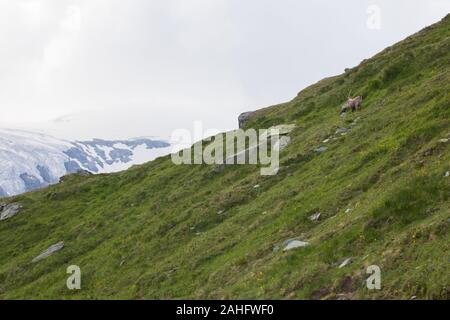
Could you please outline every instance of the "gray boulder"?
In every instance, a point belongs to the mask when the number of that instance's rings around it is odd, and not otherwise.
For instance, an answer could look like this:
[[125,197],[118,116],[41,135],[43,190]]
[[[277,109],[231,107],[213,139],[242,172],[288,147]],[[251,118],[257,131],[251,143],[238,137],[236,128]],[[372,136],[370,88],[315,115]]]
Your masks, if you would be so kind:
[[239,128],[243,128],[245,125],[250,119],[254,113],[255,112],[245,112],[241,114],[240,114],[238,118],[239,126]]
[[212,171],[213,173],[217,174],[222,173],[225,169],[225,165],[221,164],[223,165],[218,165],[213,168]]
[[339,268],[343,268],[347,266],[353,262],[352,258],[348,258],[344,260],[340,263]]
[[83,169],[79,169],[75,171],[75,172],[64,175],[65,176],[60,177],[59,182],[61,183],[65,182],[68,178],[75,176],[86,177],[92,176],[94,174],[91,172]]
[[64,242],[59,242],[51,246],[44,251],[39,255],[32,260],[33,263],[35,263],[39,261],[48,257],[54,253],[64,248]]
[[308,246],[310,244],[307,242],[301,241],[297,239],[290,239],[285,242],[283,251],[288,251],[294,249]]
[[281,136],[280,138],[274,146],[274,149],[278,151],[280,151],[284,149],[290,144],[291,140],[292,139],[288,136]]
[[309,219],[312,221],[318,221],[320,218],[321,214],[322,213],[318,212],[316,213],[312,215],[311,215]]
[[317,153],[319,153],[319,154],[324,152],[328,150],[328,148],[326,147],[318,147],[320,148],[316,148],[314,151]]
[[357,117],[351,124],[350,122],[350,126],[354,126],[357,125],[357,124],[361,118],[359,117]]
[[0,206],[0,221],[2,221],[11,218],[19,213],[20,209],[21,209],[21,205],[17,203],[11,203],[13,204],[1,205]]
[[335,133],[335,134],[339,134],[346,133],[350,130],[349,129],[342,127],[340,128],[338,128]]
[[85,170],[81,170],[83,169],[79,170],[75,173],[78,175],[84,177],[92,176],[93,174],[92,172]]

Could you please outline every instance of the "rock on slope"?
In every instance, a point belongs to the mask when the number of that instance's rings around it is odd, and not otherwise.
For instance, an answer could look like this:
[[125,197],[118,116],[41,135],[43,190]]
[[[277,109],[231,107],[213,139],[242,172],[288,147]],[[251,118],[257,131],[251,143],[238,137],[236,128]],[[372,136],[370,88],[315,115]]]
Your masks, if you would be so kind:
[[164,141],[154,140],[144,138],[136,139],[111,141],[96,139],[92,141],[80,141],[72,142],[56,139],[50,136],[18,130],[0,129],[0,197],[10,196],[36,189],[58,182],[61,176],[81,170],[87,170],[94,173],[103,173],[124,170],[134,164],[139,164],[170,152],[170,144]]

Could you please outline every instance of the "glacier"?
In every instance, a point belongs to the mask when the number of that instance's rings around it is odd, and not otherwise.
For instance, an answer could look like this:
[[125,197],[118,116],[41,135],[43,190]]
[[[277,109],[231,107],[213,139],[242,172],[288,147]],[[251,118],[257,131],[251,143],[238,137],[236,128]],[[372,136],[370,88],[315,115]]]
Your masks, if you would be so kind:
[[58,183],[61,176],[83,170],[93,173],[107,173],[125,170],[134,165],[144,163],[171,153],[171,144],[163,139],[143,138],[137,138],[126,140],[112,140],[94,139],[90,141],[68,141],[55,138],[45,134],[13,129],[0,129],[0,197],[12,196],[33,190],[45,187],[51,184]]

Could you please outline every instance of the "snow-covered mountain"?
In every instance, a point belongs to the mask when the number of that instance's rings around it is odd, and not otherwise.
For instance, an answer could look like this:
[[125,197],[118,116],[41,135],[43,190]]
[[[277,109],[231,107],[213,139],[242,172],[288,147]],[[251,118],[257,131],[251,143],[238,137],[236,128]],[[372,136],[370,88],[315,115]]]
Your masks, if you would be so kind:
[[95,173],[115,172],[127,169],[133,165],[153,160],[158,157],[169,154],[171,150],[171,144],[165,141],[146,138],[138,138],[127,140],[117,140],[113,141],[97,139],[90,141],[77,141],[73,142],[57,139],[47,135],[25,131],[8,129],[0,129],[0,197],[15,195],[35,189],[44,187],[50,184],[57,183],[62,176],[82,170],[86,170]]

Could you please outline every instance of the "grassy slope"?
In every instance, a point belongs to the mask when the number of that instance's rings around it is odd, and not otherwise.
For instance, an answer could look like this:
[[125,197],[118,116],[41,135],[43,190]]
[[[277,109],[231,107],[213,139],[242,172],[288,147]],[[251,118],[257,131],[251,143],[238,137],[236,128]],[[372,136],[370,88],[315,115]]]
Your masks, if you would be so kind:
[[[450,179],[443,174],[450,169],[450,145],[438,140],[450,136],[450,15],[441,22],[397,44],[342,75],[326,79],[304,90],[292,101],[258,111],[258,116],[248,125],[257,128],[283,123],[296,123],[299,127],[292,134],[292,142],[282,153],[280,174],[273,177],[262,177],[255,166],[233,166],[218,174],[213,173],[210,166],[176,166],[166,157],[122,173],[89,177],[70,177],[65,183],[7,200],[20,202],[25,206],[21,214],[0,224],[0,298],[132,298],[335,298],[342,294],[350,298],[449,298],[449,245]],[[349,90],[366,98],[362,111],[340,119],[338,111]],[[369,291],[364,287],[365,267],[375,263],[382,268],[382,291]],[[65,288],[66,269],[71,263],[82,267],[82,291],[71,292]],[[319,155],[312,152],[339,127],[349,127],[356,117],[360,118],[349,134],[329,143],[329,151]],[[292,237],[299,237],[310,242],[311,247],[285,252],[273,252],[275,246]],[[66,248],[35,265],[29,262],[40,252],[58,241],[65,241]],[[351,256],[355,262],[342,269],[336,268],[336,262]],[[318,210],[323,213],[320,221],[312,222],[307,218]]]

